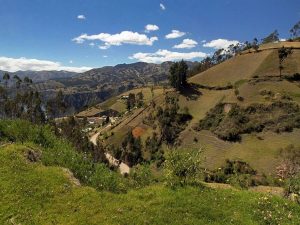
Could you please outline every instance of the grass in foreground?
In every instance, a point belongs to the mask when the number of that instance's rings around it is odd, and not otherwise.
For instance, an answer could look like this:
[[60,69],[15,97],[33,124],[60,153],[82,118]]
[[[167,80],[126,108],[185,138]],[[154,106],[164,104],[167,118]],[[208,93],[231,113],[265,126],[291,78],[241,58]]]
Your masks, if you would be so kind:
[[46,167],[39,162],[33,163],[28,161],[25,156],[28,148],[23,145],[12,145],[0,147],[0,189],[1,193],[0,206],[0,224],[131,224],[252,224],[298,224],[300,220],[300,206],[280,198],[243,191],[202,189],[195,187],[186,187],[173,190],[161,185],[150,186],[146,188],[130,191],[126,194],[116,194],[105,192],[98,192],[89,187],[80,187],[73,185],[66,173],[60,167]]

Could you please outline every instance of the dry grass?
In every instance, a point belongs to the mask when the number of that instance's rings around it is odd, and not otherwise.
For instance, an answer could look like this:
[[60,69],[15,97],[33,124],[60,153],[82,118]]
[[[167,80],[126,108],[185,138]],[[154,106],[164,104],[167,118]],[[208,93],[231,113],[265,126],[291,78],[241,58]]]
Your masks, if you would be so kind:
[[[258,77],[267,76],[279,76],[279,68],[278,70],[279,62],[277,50],[271,50],[269,55],[265,59],[253,74],[253,76],[260,76]],[[292,54],[288,56],[288,57],[283,63],[283,67],[282,74],[285,75],[291,75],[295,73],[300,72],[300,67],[299,63],[300,59],[300,50],[298,49],[294,49]]]
[[260,65],[269,55],[271,51],[264,51],[262,52],[243,55],[239,55],[212,68],[200,74],[193,76],[190,80],[191,82],[204,85],[213,86],[226,86],[230,81],[233,85],[237,81],[244,79],[250,79],[254,73]]
[[[214,136],[211,132],[207,131],[196,132],[192,130],[187,131],[182,138],[182,147],[192,149],[197,149],[204,148],[203,156],[204,158],[204,165],[210,169],[215,169],[222,166],[226,159],[236,159],[248,162],[250,165],[260,173],[271,174],[275,174],[275,169],[279,162],[278,154],[280,149],[292,144],[299,146],[300,142],[299,138],[300,134],[300,129],[295,129],[294,132],[278,134],[271,132],[261,133],[257,135],[253,134],[247,135],[243,135],[243,138],[241,142],[235,143],[228,142],[221,140]],[[198,138],[198,142],[193,141],[194,137]]]

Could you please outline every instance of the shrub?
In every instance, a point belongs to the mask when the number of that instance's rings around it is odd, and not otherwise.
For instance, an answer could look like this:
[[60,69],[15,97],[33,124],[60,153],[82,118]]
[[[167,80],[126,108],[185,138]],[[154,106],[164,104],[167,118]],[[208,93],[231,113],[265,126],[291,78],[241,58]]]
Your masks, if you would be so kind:
[[286,185],[285,190],[287,194],[292,194],[290,193],[296,194],[300,196],[300,174],[297,175],[287,180]]
[[238,95],[237,98],[238,101],[244,101],[244,98],[243,97]]
[[133,182],[133,186],[139,188],[141,188],[149,185],[154,182],[154,177],[149,166],[149,165],[144,164],[142,165],[138,165],[132,168],[132,169],[130,173],[129,178],[131,178]]
[[198,179],[201,175],[201,169],[200,165],[201,161],[200,155],[200,151],[187,152],[179,150],[173,150],[166,154],[164,165],[164,169],[166,181],[168,186],[174,187],[178,185],[184,186],[182,185],[192,184],[196,183]]
[[224,166],[223,167],[211,172],[206,173],[204,179],[206,182],[227,183],[237,187],[245,188],[256,185],[259,182],[255,180],[254,176],[256,175],[256,171],[248,164],[245,162],[237,160],[226,160],[226,162]]
[[289,132],[296,128],[300,128],[300,109],[297,103],[287,101],[276,101],[269,105],[259,104],[253,104],[246,107],[241,107],[236,104],[231,104],[231,110],[226,114],[224,110],[225,103],[218,104],[206,114],[205,118],[199,121],[199,125],[193,129],[200,130],[210,130],[220,138],[229,141],[239,141],[241,138],[241,134],[256,132],[260,132],[264,130],[271,130],[277,132]]

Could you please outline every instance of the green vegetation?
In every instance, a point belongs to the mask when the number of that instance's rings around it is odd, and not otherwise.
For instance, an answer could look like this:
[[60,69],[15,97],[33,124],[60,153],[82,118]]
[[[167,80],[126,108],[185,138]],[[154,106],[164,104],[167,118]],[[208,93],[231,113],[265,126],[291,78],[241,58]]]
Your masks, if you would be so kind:
[[184,88],[187,84],[187,77],[188,67],[186,63],[182,60],[181,62],[175,62],[170,68],[170,75],[169,77],[170,85],[178,90],[180,90]]
[[227,115],[224,110],[225,104],[219,104],[207,114],[206,118],[200,121],[199,125],[197,128],[198,130],[209,129],[217,135],[220,139],[231,141],[239,141],[241,138],[241,134],[256,132],[260,132],[264,130],[270,130],[277,132],[291,131],[295,128],[300,128],[300,109],[297,103],[279,101],[271,103],[270,105],[257,104],[253,104],[245,108],[243,108],[233,103]]
[[282,65],[284,61],[288,56],[292,54],[292,48],[287,48],[283,47],[279,49],[278,50],[279,65],[280,77],[282,74],[283,65]]
[[57,137],[50,126],[44,126],[34,125],[29,122],[20,120],[0,120],[0,141],[7,141],[19,143],[24,143],[33,149],[42,148],[41,162],[45,165],[50,166],[58,166],[68,168],[81,183],[92,186],[100,190],[106,190],[116,192],[121,192],[126,191],[126,187],[125,180],[118,174],[109,170],[104,164],[95,162],[91,152],[84,152],[76,150],[73,144],[66,140]]
[[196,152],[197,151],[191,152],[180,150],[174,150],[166,153],[166,158],[164,162],[166,181],[169,186],[174,187],[181,185],[181,186],[189,184],[194,184],[201,179],[201,164],[200,151]]
[[204,181],[208,182],[227,183],[232,185],[236,187],[247,188],[251,186],[262,185],[266,185],[267,181],[265,177],[259,177],[258,179],[257,173],[252,167],[245,162],[237,160],[226,160],[225,166],[214,171],[208,172],[205,175]]
[[262,39],[262,44],[272,43],[278,41],[279,41],[279,34],[277,30],[274,31],[266,37]]
[[21,145],[12,145],[0,148],[0,179],[2,197],[0,201],[0,224],[7,224],[88,224],[250,224],[298,224],[300,212],[300,206],[283,199],[244,191],[226,190],[215,190],[204,188],[186,186],[181,188],[170,189],[160,185],[154,185],[144,188],[128,192],[127,194],[115,194],[104,192],[97,192],[93,188],[76,186],[70,181],[70,177],[61,168],[44,166],[40,162],[34,163],[28,162],[23,156],[29,149]]

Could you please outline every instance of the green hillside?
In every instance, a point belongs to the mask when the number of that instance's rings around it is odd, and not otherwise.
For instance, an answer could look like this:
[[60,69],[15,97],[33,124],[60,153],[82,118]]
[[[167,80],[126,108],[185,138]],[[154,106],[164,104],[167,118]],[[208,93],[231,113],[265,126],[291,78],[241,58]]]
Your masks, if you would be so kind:
[[137,224],[252,224],[297,224],[300,218],[300,206],[283,199],[276,197],[244,191],[228,190],[214,190],[207,188],[192,187],[178,188],[174,190],[168,188],[161,184],[152,185],[145,188],[130,191],[124,194],[115,194],[107,192],[99,192],[88,186],[80,185],[67,170],[60,167],[46,166],[39,162],[32,162],[25,158],[31,148],[20,144],[12,144],[0,147],[0,184],[1,188],[0,211],[0,224],[7,224]]

